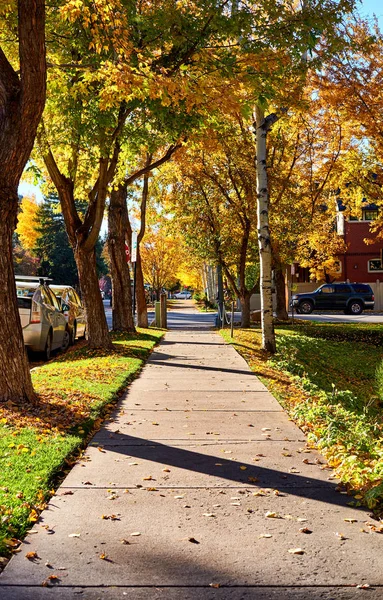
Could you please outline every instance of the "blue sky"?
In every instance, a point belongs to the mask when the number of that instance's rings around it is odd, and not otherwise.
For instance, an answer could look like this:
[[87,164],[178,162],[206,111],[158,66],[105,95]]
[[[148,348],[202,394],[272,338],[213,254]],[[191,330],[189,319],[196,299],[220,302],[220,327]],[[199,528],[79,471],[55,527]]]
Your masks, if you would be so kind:
[[364,0],[358,4],[359,12],[364,16],[371,16],[375,13],[377,17],[378,17],[380,21],[380,25],[383,26],[383,5],[382,0]]

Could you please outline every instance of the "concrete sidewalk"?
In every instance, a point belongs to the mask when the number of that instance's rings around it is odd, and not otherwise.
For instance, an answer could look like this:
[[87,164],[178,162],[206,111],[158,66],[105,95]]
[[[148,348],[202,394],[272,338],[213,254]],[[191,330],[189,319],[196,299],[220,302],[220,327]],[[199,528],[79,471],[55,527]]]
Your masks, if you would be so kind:
[[[367,523],[374,523],[367,512],[348,507],[349,497],[336,491],[336,481],[320,455],[306,447],[305,437],[242,359],[218,334],[196,327],[191,331],[171,330],[120,403],[114,416],[94,437],[83,459],[74,467],[0,578],[0,599],[34,600],[83,598],[91,600],[101,599],[238,600],[242,599],[283,600],[348,600],[365,597],[374,600],[383,599],[382,548],[383,536],[375,534]],[[27,552],[38,552],[35,561],[26,560]],[[366,591],[355,586],[365,584],[372,586]]]

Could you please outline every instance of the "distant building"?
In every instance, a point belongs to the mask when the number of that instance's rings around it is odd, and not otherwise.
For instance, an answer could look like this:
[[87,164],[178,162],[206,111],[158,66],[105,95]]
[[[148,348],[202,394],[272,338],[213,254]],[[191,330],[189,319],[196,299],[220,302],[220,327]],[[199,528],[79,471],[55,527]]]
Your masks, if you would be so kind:
[[[379,280],[383,280],[383,267],[381,258],[381,250],[383,247],[383,240],[376,240],[376,234],[370,231],[371,222],[378,217],[379,207],[374,204],[370,204],[366,201],[362,208],[362,218],[360,219],[353,217],[346,219],[344,214],[345,208],[341,201],[338,201],[337,208],[337,222],[336,220],[337,233],[344,238],[346,249],[345,253],[339,256],[339,263],[340,261],[338,280],[346,281],[371,283]],[[367,244],[364,239],[372,240],[374,243]]]

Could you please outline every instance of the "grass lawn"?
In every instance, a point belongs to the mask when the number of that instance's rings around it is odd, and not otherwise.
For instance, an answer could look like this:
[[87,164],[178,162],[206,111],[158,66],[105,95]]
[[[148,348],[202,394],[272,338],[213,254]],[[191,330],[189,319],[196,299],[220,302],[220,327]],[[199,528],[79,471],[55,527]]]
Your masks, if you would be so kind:
[[103,419],[113,407],[119,395],[129,382],[136,377],[154,345],[160,340],[164,332],[159,329],[138,330],[137,335],[113,334],[114,350],[108,351],[90,350],[85,346],[73,350],[33,371],[32,380],[39,399],[36,405],[25,404],[21,406],[10,403],[0,406],[0,555],[7,555],[18,546],[18,541],[37,519],[66,468],[72,465],[76,454],[85,444],[91,433],[98,429]]
[[234,332],[234,340],[230,339],[230,331],[223,331],[223,335],[247,361],[252,370],[258,375],[307,435],[310,442],[324,454],[339,476],[355,493],[356,503],[363,501],[370,507],[383,512],[383,369],[378,377],[377,370],[383,359],[383,329],[380,325],[358,324],[306,324],[276,326],[277,352],[273,357],[261,350],[261,333],[259,329],[239,330]]

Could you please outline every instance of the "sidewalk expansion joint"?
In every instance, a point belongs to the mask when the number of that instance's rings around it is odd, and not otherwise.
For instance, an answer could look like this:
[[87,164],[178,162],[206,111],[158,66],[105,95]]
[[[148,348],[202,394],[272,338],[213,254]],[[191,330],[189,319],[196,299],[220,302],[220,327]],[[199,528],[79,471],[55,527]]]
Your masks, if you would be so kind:
[[[60,584],[56,585],[52,584],[46,587],[54,590],[65,589],[131,589],[212,589],[211,584],[99,584],[101,585],[93,584]],[[258,584],[220,584],[218,588],[233,589],[241,589],[290,590],[312,590],[319,589],[324,590],[341,589],[358,589],[357,584],[304,584],[300,585],[266,584]],[[22,583],[8,584],[2,584],[0,580],[0,588],[32,588],[30,589],[42,588],[42,584],[26,584]],[[383,589],[383,584],[369,584],[369,590],[379,589]]]

